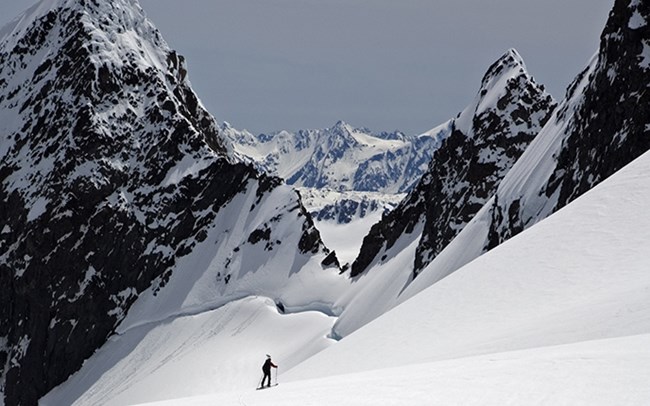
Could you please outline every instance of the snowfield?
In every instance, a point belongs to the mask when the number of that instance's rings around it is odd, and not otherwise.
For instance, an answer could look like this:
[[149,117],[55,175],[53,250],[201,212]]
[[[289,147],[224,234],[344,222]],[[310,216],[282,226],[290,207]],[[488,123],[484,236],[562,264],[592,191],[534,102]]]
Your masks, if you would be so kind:
[[[71,399],[67,388],[80,388],[76,380],[93,379],[94,370],[104,374],[76,404],[134,404],[159,401],[156,405],[324,405],[404,404],[501,405],[506,404],[575,405],[650,404],[650,273],[647,268],[650,258],[650,216],[646,213],[650,190],[650,152],[646,154],[568,206],[476,260],[336,343],[325,337],[334,319],[315,312],[279,316],[272,303],[260,298],[248,298],[204,314],[182,316],[130,331],[134,338],[120,337],[108,344],[122,350],[102,349],[82,372],[43,399],[42,405],[64,404]],[[260,366],[267,351],[280,367],[279,387],[257,392],[253,389],[261,377]]]
[[55,390],[40,403],[47,405],[62,405],[66,404],[97,405],[102,404],[121,405],[222,391],[256,387],[261,379],[261,365],[265,352],[272,351],[275,357],[282,360],[282,369],[287,369],[328,346],[333,341],[326,336],[333,322],[332,318],[318,312],[311,311],[280,316],[272,300],[259,297],[249,297],[225,305],[217,309],[190,315],[174,317],[164,321],[142,325],[113,338],[84,366],[84,373],[75,375],[62,391]]
[[500,406],[505,404],[520,405],[642,405],[650,402],[650,390],[647,384],[650,374],[648,367],[650,360],[649,335],[636,336],[574,344],[411,365],[404,367],[389,368],[360,373],[284,383],[270,390],[238,392],[171,400],[146,404],[152,406],[261,405],[310,406],[330,405],[347,406],[380,405],[409,406],[452,405]]

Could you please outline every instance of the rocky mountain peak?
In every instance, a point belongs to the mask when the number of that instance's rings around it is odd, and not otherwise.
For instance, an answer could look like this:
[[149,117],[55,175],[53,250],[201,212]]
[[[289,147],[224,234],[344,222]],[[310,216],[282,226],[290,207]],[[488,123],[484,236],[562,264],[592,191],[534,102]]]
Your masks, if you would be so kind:
[[344,121],[343,120],[339,120],[330,128],[333,130],[344,131],[348,133],[352,132],[353,131],[353,127]]
[[[546,104],[553,104],[552,97],[548,95],[543,86],[537,83],[527,71],[522,58],[515,49],[510,49],[489,67],[481,82],[479,90],[473,102],[459,114],[455,121],[455,127],[470,137],[477,133],[484,134],[513,126],[517,126],[524,131],[530,130],[525,118],[533,111],[537,95],[545,95]],[[513,131],[506,131],[505,133],[516,135],[521,130],[517,129]]]
[[512,76],[512,74],[523,74],[527,72],[525,63],[524,63],[523,59],[516,49],[510,48],[497,60],[488,68],[481,82],[481,89],[479,93],[486,89],[493,87],[495,82],[506,76]]
[[429,263],[457,235],[495,191],[498,184],[547,121],[555,107],[554,99],[526,72],[523,61],[516,51],[511,49],[490,66],[481,83],[479,91],[473,102],[450,123],[451,133],[434,153],[427,171],[415,187],[394,211],[383,217],[381,222],[372,227],[361,248],[359,255],[352,266],[352,276],[359,275],[374,263],[392,258],[391,248],[399,238],[419,239],[413,265],[414,276]]

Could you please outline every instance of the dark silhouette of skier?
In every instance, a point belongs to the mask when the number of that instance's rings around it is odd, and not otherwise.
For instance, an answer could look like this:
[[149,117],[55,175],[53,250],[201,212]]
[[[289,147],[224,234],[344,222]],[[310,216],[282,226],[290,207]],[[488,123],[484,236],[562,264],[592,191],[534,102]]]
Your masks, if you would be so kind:
[[270,387],[271,381],[271,368],[277,368],[277,365],[274,364],[271,359],[271,356],[267,354],[266,357],[267,357],[262,367],[263,374],[264,374],[261,385],[260,387],[264,387],[264,383],[267,379],[268,377],[268,382],[267,387]]

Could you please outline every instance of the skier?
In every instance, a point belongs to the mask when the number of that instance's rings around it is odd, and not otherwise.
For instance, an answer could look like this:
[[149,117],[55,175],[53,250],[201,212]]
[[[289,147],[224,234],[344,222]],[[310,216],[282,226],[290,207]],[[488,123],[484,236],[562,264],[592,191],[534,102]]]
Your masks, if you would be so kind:
[[264,383],[268,376],[268,382],[267,387],[270,387],[271,381],[271,367],[276,368],[277,368],[277,365],[276,365],[272,362],[270,354],[266,354],[266,359],[262,367],[263,374],[264,374],[260,388],[264,388]]

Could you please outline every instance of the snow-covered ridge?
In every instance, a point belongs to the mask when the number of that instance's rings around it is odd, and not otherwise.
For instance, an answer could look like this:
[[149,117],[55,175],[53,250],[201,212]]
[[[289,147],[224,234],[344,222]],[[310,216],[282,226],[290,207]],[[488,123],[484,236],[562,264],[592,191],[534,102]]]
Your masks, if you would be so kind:
[[345,224],[356,218],[362,218],[371,213],[377,211],[381,213],[387,212],[391,210],[404,198],[405,194],[388,194],[377,192],[347,191],[339,191],[323,188],[323,189],[298,187],[296,189],[300,194],[303,203],[314,219],[318,221],[333,221],[340,224]]

